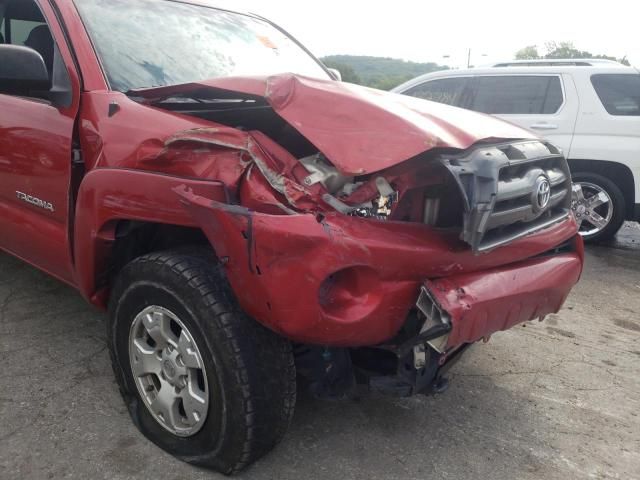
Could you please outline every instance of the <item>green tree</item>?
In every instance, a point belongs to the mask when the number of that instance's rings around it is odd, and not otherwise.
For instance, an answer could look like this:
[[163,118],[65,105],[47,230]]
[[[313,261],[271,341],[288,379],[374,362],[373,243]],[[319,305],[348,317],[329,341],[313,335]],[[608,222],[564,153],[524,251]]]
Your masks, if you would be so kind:
[[342,79],[345,82],[360,84],[362,83],[360,78],[355,71],[351,66],[343,63],[337,62],[330,60],[325,60],[323,63],[329,68],[337,69],[341,73]]
[[[321,59],[328,67],[340,69],[344,80],[375,88],[386,90],[390,89],[405,81],[425,73],[449,68],[432,62],[424,63],[414,62],[393,58],[366,56],[342,55],[332,55]],[[344,66],[353,68],[358,81],[349,80],[345,74]]]
[[537,59],[541,58],[536,45],[532,45],[523,48],[517,51],[515,55],[515,60],[528,60]]
[[399,85],[413,78],[414,76],[405,74],[403,75],[395,75],[389,74],[389,75],[377,77],[368,82],[367,86],[368,86],[382,90],[390,90]]
[[592,58],[592,54],[590,52],[578,50],[572,42],[547,42],[545,45],[547,53],[546,52],[545,58],[556,59],[585,58]]
[[606,59],[620,62],[625,65],[630,65],[626,57],[618,58],[601,54],[594,54],[588,51],[579,50],[572,42],[564,41],[560,42],[552,41],[545,44],[546,53],[543,57],[539,56],[536,46],[528,46],[516,52],[515,59],[536,59],[540,58],[557,59],[568,59],[587,58]]

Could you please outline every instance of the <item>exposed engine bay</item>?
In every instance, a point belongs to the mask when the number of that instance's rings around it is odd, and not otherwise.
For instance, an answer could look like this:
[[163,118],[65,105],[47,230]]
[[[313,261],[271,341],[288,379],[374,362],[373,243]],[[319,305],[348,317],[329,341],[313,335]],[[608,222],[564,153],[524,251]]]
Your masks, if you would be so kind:
[[[362,175],[342,172],[306,138],[275,112],[264,98],[219,89],[203,88],[183,95],[175,94],[165,98],[156,98],[150,104],[155,107],[186,115],[194,116],[244,132],[264,146],[273,147],[266,160],[248,150],[253,162],[242,160],[247,167],[247,178],[256,168],[279,195],[267,201],[241,202],[254,210],[272,214],[285,214],[293,212],[311,212],[319,215],[333,211],[350,216],[386,221],[417,222],[441,229],[457,229],[460,236],[475,252],[486,251],[543,228],[568,216],[571,197],[571,182],[567,164],[559,151],[551,145],[537,140],[510,141],[475,145],[470,149],[462,152],[449,148],[434,148],[384,170]],[[225,142],[215,139],[215,130],[199,129],[175,135],[166,144],[168,149],[187,142],[223,147]]]

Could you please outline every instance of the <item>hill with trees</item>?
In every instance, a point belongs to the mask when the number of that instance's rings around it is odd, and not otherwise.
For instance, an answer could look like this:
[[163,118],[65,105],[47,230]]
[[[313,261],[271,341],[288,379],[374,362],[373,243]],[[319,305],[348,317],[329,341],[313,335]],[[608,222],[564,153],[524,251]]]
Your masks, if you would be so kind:
[[[386,57],[348,55],[333,55],[320,58],[327,67],[338,69],[341,73],[344,81],[363,85],[384,90],[389,90],[406,81],[423,74],[450,68],[433,62],[421,63]],[[601,54],[595,54],[577,49],[572,42],[547,42],[544,47],[544,53],[541,53],[536,45],[527,46],[515,52],[515,58],[519,60],[569,58],[598,58],[615,60],[629,66],[626,57],[621,59]]]
[[341,55],[332,55],[321,59],[328,67],[340,70],[344,81],[354,83],[385,90],[389,90],[402,83],[417,76],[434,71],[448,69],[448,67],[431,62],[425,63],[414,62],[393,58],[369,56]]

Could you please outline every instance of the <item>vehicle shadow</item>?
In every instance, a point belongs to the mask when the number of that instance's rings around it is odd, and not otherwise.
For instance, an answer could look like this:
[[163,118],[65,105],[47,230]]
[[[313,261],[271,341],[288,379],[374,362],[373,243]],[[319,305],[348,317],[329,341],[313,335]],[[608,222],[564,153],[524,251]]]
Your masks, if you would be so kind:
[[595,248],[600,247],[600,249],[606,251],[607,249],[634,250],[640,251],[640,223],[634,222],[625,222],[617,233],[616,236],[609,240],[601,242],[591,245],[587,245],[587,248]]
[[324,478],[441,478],[446,474],[453,478],[496,478],[495,463],[510,465],[507,471],[522,473],[518,478],[525,478],[527,474],[537,477],[544,466],[541,458],[532,453],[531,444],[545,441],[539,436],[545,429],[531,401],[495,385],[490,373],[482,365],[483,355],[471,352],[468,359],[455,366],[451,376],[451,387],[443,394],[428,397],[392,398],[373,393],[366,393],[353,400],[330,402],[316,399],[304,394],[300,395],[293,423],[282,446],[247,472],[246,478],[294,478],[301,472],[322,472]]

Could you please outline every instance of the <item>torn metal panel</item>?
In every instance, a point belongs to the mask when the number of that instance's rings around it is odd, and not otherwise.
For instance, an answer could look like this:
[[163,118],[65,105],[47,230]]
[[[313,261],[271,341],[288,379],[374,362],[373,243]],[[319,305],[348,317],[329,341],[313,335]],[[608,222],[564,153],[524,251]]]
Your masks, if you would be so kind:
[[266,100],[275,112],[311,142],[342,174],[359,175],[380,171],[435,148],[466,149],[479,141],[505,139],[536,139],[531,132],[489,116],[440,104],[350,84],[304,77],[291,74],[283,74],[269,77],[234,77],[220,78],[189,84],[140,90],[132,94],[149,103],[173,95],[199,91],[208,88],[213,91],[234,92]]
[[[269,194],[262,188],[263,198],[268,198],[267,206],[280,196],[283,201],[278,207],[284,212],[293,212],[290,207],[301,210],[318,209],[318,200],[311,197],[318,192],[318,188],[309,189],[292,179],[292,170],[299,166],[298,161],[288,152],[260,132],[246,132],[226,127],[214,128],[197,128],[175,133],[164,142],[164,147],[160,152],[140,160],[139,166],[150,168],[161,168],[168,173],[174,173],[174,170],[184,171],[184,164],[193,164],[193,168],[199,168],[202,176],[211,176],[223,182],[235,191],[240,187],[242,177],[246,183],[261,183],[254,177],[259,175],[266,180],[273,191]],[[245,175],[250,167],[255,168],[254,176]],[[259,205],[254,201],[253,206],[259,210]]]

